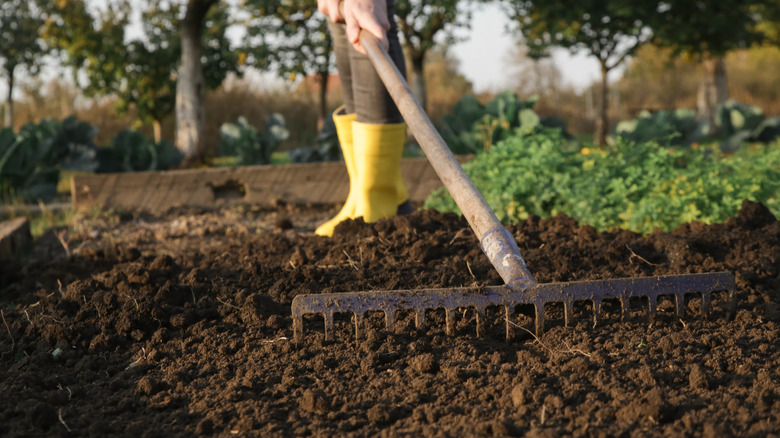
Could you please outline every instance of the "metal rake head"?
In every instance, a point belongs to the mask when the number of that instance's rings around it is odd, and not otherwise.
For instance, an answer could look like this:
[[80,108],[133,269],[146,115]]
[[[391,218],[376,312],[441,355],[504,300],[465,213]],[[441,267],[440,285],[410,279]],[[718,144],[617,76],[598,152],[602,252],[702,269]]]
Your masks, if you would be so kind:
[[629,312],[629,300],[633,297],[647,297],[650,316],[655,314],[659,295],[670,295],[674,297],[678,316],[683,316],[685,294],[696,293],[702,295],[702,314],[709,312],[712,291],[726,291],[733,312],[735,285],[733,276],[728,273],[703,274],[562,283],[538,284],[529,271],[512,234],[500,222],[484,198],[465,172],[415,98],[404,77],[386,51],[369,32],[361,32],[359,38],[377,72],[406,122],[436,172],[475,233],[483,251],[504,282],[506,286],[479,288],[441,289],[345,293],[297,296],[293,301],[292,308],[295,336],[299,341],[303,333],[303,315],[312,313],[324,315],[326,340],[333,337],[334,313],[350,312],[354,314],[358,337],[364,314],[369,311],[384,311],[387,328],[393,330],[395,322],[395,314],[400,310],[415,311],[417,328],[422,328],[425,323],[425,310],[445,308],[448,334],[454,331],[454,313],[457,308],[470,307],[477,311],[477,334],[483,334],[486,308],[492,306],[503,306],[507,315],[507,336],[511,337],[510,317],[518,305],[534,305],[536,332],[541,333],[544,328],[544,304],[555,302],[563,303],[567,324],[575,301],[590,300],[593,304],[596,321],[603,299],[616,299],[621,302],[624,318]]
[[712,294],[716,292],[727,292],[728,313],[733,316],[736,304],[735,296],[736,288],[733,274],[726,272],[713,273],[584,281],[539,284],[522,288],[512,288],[508,286],[491,286],[476,288],[458,288],[335,293],[298,295],[293,299],[292,308],[295,340],[299,342],[303,335],[303,316],[307,314],[320,314],[324,317],[326,341],[333,339],[334,323],[334,313],[353,313],[356,337],[361,338],[361,328],[366,311],[384,312],[387,331],[394,331],[397,312],[414,312],[416,328],[421,331],[425,326],[425,314],[427,310],[444,309],[446,317],[446,334],[454,334],[454,317],[457,309],[471,308],[476,310],[477,336],[482,336],[485,330],[486,308],[493,306],[504,307],[507,339],[513,338],[513,315],[518,305],[533,305],[536,335],[543,333],[545,323],[544,306],[550,303],[563,303],[564,319],[567,327],[571,321],[574,302],[589,301],[593,303],[594,325],[598,321],[603,300],[620,300],[623,320],[629,317],[629,303],[632,298],[647,299],[649,318],[655,318],[659,297],[670,296],[674,299],[677,316],[681,318],[685,315],[685,296],[692,294],[701,296],[701,312],[704,317],[709,313]]

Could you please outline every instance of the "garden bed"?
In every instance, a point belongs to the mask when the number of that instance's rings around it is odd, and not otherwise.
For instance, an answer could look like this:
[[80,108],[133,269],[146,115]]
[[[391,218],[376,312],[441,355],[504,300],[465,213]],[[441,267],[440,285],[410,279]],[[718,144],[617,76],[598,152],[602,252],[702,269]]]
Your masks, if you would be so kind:
[[348,320],[337,321],[335,343],[324,342],[321,324],[312,318],[301,344],[293,342],[290,304],[295,295],[306,293],[501,284],[463,218],[427,210],[369,225],[353,220],[338,227],[332,240],[313,235],[314,226],[334,213],[332,209],[278,205],[271,207],[232,206],[217,210],[172,210],[160,215],[110,215],[76,218],[69,228],[45,234],[22,266],[0,268],[2,323],[0,330],[0,430],[1,436],[258,436],[357,435],[467,436],[471,435],[596,436],[771,436],[780,430],[780,223],[763,205],[745,202],[737,217],[718,225],[689,224],[668,233],[596,232],[564,216],[541,220],[535,216],[510,227],[537,280],[544,282],[724,271],[736,274],[738,307],[733,319],[729,319],[720,296],[709,319],[700,319],[697,299],[688,302],[688,318],[677,320],[671,301],[662,303],[655,321],[649,322],[641,308],[633,309],[630,321],[620,321],[620,308],[608,305],[602,322],[594,327],[586,308],[579,309],[570,328],[555,320],[538,339],[527,333],[508,343],[497,320],[483,339],[474,335],[473,313],[463,312],[453,337],[445,336],[442,314],[434,312],[425,332],[414,332],[411,315],[405,315],[395,334],[387,334],[376,320],[362,341],[351,338]]

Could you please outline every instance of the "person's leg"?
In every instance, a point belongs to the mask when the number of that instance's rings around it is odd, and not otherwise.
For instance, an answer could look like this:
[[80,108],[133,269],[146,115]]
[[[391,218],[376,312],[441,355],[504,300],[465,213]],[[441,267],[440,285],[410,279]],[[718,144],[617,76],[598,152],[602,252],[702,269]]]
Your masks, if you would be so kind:
[[[357,118],[353,125],[353,134],[355,138],[355,151],[359,172],[359,182],[362,197],[355,214],[369,222],[397,214],[405,214],[411,211],[408,193],[400,172],[400,165],[405,139],[405,125],[401,115],[368,57],[358,52],[350,44],[348,50],[351,73],[352,91]],[[406,70],[404,57],[393,12],[393,0],[388,0],[387,4],[391,27],[388,32],[389,48],[388,53],[401,73],[405,75]]]
[[333,118],[346,167],[349,179],[350,187],[346,201],[338,213],[332,218],[318,227],[315,231],[316,234],[323,236],[332,236],[334,229],[338,224],[347,219],[355,218],[356,207],[358,200],[358,172],[355,160],[353,134],[352,124],[355,120],[357,114],[345,112],[345,105],[334,111]]
[[353,89],[352,72],[350,50],[354,51],[346,36],[345,24],[328,21],[329,32],[333,41],[333,48],[336,61],[336,65],[342,89],[344,108],[344,114],[355,114],[355,107],[353,93]]
[[[397,214],[407,214],[413,211],[400,172],[400,161],[405,140],[405,125],[403,119],[368,57],[357,52],[347,39],[345,25],[329,22],[329,30],[334,43],[334,51],[343,94],[344,108],[333,115],[350,179],[350,192],[344,205],[336,216],[319,227],[315,231],[318,235],[331,236],[336,225],[345,219],[363,217],[368,223]],[[397,25],[391,19],[391,28],[388,34],[390,45],[389,53],[399,69],[405,74],[405,63],[398,35]],[[393,17],[392,0],[388,0],[388,16]],[[347,123],[350,118],[356,122]]]
[[[348,42],[347,50],[351,73],[351,92],[355,107],[358,122],[374,124],[381,124],[402,123],[403,119],[401,115],[368,57],[356,51]],[[406,72],[405,60],[398,35],[398,28],[394,18],[393,7],[393,0],[387,0],[388,16],[392,27],[388,30],[389,49],[388,53],[400,72],[405,76]]]
[[356,217],[355,213],[358,196],[356,188],[358,183],[357,178],[358,173],[355,162],[353,141],[352,124],[356,118],[352,88],[352,76],[349,51],[351,45],[347,40],[344,24],[336,24],[329,21],[329,30],[333,41],[337,67],[342,88],[344,105],[336,110],[332,116],[335,124],[340,146],[349,177],[350,189],[346,201],[338,213],[332,218],[318,227],[314,233],[323,236],[332,236],[335,226],[344,220]]

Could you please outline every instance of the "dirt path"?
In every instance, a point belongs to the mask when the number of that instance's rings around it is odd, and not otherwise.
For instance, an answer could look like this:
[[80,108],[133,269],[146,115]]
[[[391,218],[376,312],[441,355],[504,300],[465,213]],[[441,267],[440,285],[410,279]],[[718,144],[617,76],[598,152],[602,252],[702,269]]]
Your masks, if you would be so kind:
[[736,273],[739,310],[730,322],[719,300],[710,319],[697,319],[698,299],[688,302],[689,318],[676,320],[671,302],[662,303],[655,323],[648,322],[641,308],[633,309],[631,321],[620,322],[618,307],[608,307],[604,322],[594,328],[586,308],[581,308],[569,329],[557,319],[539,340],[527,335],[505,342],[499,320],[485,338],[474,337],[473,313],[465,312],[457,324],[457,336],[446,337],[441,313],[435,312],[425,333],[415,333],[409,314],[401,321],[398,333],[386,334],[376,316],[365,340],[351,339],[348,320],[337,320],[337,342],[325,343],[319,321],[307,321],[307,335],[299,346],[292,341],[291,299],[302,293],[500,284],[464,220],[456,216],[426,211],[369,225],[354,221],[340,226],[332,240],[312,235],[312,228],[331,213],[314,207],[238,208],[213,212],[176,211],[159,217],[105,216],[77,222],[58,239],[52,234],[41,240],[26,266],[3,265],[0,301],[0,436],[364,436],[387,435],[436,436],[778,436],[780,429],[780,223],[763,206],[746,202],[737,218],[718,225],[694,224],[644,237],[630,232],[598,233],[565,217],[543,220],[534,218],[510,227],[539,282],[659,275],[727,270]]

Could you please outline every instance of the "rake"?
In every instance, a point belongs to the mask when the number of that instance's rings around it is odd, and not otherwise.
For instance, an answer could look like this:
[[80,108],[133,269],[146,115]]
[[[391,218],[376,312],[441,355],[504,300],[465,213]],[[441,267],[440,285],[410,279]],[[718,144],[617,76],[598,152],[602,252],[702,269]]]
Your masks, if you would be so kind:
[[455,314],[458,309],[468,308],[476,310],[476,331],[478,337],[485,333],[486,311],[488,307],[504,307],[507,340],[513,337],[513,318],[518,305],[533,306],[536,334],[541,335],[545,325],[545,304],[563,303],[565,326],[570,324],[575,302],[591,301],[594,325],[598,322],[603,300],[619,300],[623,319],[630,317],[629,304],[632,298],[646,300],[649,318],[655,318],[659,297],[670,297],[674,300],[677,318],[685,315],[685,299],[687,295],[701,296],[701,316],[708,315],[713,292],[726,292],[729,314],[734,315],[736,303],[735,295],[736,287],[733,274],[725,272],[538,284],[529,271],[513,236],[501,223],[453,155],[413,95],[406,81],[384,49],[370,33],[362,31],[360,41],[383,82],[435,171],[459,207],[480,242],[482,250],[505,283],[501,286],[495,286],[307,294],[298,295],[292,301],[292,312],[295,340],[300,341],[303,335],[303,315],[320,314],[324,317],[326,341],[333,339],[335,314],[353,313],[356,337],[360,339],[363,320],[367,312],[384,312],[386,330],[394,331],[397,313],[413,312],[416,328],[421,331],[426,325],[426,310],[444,309],[447,335],[455,334]]

